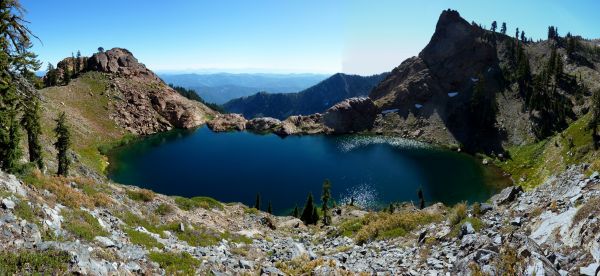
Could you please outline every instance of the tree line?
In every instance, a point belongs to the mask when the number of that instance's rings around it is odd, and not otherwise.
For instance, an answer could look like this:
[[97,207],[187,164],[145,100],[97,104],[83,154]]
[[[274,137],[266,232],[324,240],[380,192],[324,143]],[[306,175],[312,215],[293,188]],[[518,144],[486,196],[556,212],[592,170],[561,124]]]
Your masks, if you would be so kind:
[[[41,65],[34,53],[30,51],[31,45],[31,38],[35,37],[27,27],[23,18],[24,10],[17,0],[0,1],[0,27],[2,31],[0,38],[0,168],[5,171],[11,173],[21,172],[27,167],[19,162],[23,154],[21,147],[21,142],[23,138],[23,129],[26,133],[29,156],[28,161],[43,170],[44,163],[40,138],[42,131],[40,120],[40,101],[34,93],[26,92],[21,81],[30,82],[37,78],[34,73]],[[56,120],[56,126],[54,132],[57,140],[54,144],[57,150],[58,169],[57,174],[62,175],[68,175],[70,160],[67,154],[70,144],[70,132],[66,122],[66,117],[63,112]]]

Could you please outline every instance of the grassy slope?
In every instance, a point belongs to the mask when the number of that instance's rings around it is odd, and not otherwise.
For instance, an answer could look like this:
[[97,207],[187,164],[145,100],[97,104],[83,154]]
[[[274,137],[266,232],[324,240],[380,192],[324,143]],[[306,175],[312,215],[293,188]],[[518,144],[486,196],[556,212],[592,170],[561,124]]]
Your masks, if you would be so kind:
[[[592,141],[591,131],[586,127],[592,115],[587,114],[571,124],[567,129],[560,133],[541,141],[521,146],[513,146],[508,149],[510,158],[506,161],[495,160],[496,165],[508,173],[512,175],[516,183],[527,188],[532,188],[542,183],[550,176],[562,171],[569,165],[585,162],[591,163],[588,174],[596,170],[600,170],[600,152],[594,149]],[[520,181],[521,177],[524,181]]]
[[109,118],[111,95],[107,90],[108,81],[105,75],[97,72],[88,72],[79,77],[66,86],[49,87],[40,91],[44,100],[42,124],[45,142],[48,146],[56,140],[51,136],[55,124],[54,120],[61,111],[66,112],[68,121],[72,131],[73,149],[80,155],[82,163],[100,172],[104,170],[107,164],[104,156],[98,151],[98,147],[121,139],[126,133],[123,129],[119,128],[114,121]]

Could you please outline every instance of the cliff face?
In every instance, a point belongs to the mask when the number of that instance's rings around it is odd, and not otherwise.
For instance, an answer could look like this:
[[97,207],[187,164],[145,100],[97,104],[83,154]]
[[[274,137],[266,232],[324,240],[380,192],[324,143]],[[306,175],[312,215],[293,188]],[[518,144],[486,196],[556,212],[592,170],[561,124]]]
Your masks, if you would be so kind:
[[78,59],[68,58],[60,62],[56,69],[59,75],[67,70],[71,72],[75,71],[75,64],[79,61],[80,75],[90,72],[98,72],[106,74],[108,80],[106,89],[108,93],[112,93],[112,100],[107,108],[111,110],[111,118],[121,127],[134,134],[150,134],[175,128],[192,128],[205,123],[208,117],[216,113],[201,103],[190,100],[182,96],[163,82],[160,78],[136,59],[130,51],[120,48],[116,48],[103,52],[96,53],[89,58],[85,57]]
[[[553,112],[546,107],[526,104],[534,90],[540,90],[529,79],[519,83],[516,77],[519,47],[523,49],[531,71],[531,79],[542,74],[554,50],[564,65],[564,73],[557,78],[554,94],[543,96],[561,104],[570,121],[585,112],[578,112],[586,103],[580,99],[588,95],[577,91],[583,83],[586,88],[594,89],[600,79],[598,57],[589,51],[582,50],[570,55],[565,52],[566,38],[560,38],[555,41],[523,42],[502,34],[485,30],[464,20],[457,11],[447,10],[441,14],[434,33],[429,43],[416,57],[409,58],[392,71],[369,95],[383,114],[372,127],[374,131],[404,136],[444,144],[453,144],[476,151],[501,152],[508,145],[519,145],[545,136],[540,130],[550,121],[552,131],[559,131],[568,126],[564,119],[556,120]],[[577,75],[587,76],[576,80]]]

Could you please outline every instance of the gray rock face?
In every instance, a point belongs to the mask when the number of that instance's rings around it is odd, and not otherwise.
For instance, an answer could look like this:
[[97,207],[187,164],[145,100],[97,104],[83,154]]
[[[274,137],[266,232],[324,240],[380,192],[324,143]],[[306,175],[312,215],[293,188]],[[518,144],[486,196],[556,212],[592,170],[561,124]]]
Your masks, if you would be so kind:
[[87,65],[85,70],[97,71],[102,72],[117,74],[124,76],[142,76],[151,78],[158,81],[160,79],[153,72],[148,69],[135,58],[131,52],[126,49],[120,48],[114,48],[104,52],[94,53],[90,58],[87,59]]
[[15,203],[11,200],[7,198],[5,198],[1,200],[1,202],[2,208],[7,209],[14,209],[15,207]]
[[230,114],[221,114],[217,115],[214,119],[208,122],[207,125],[211,130],[216,132],[237,131],[241,131],[246,129],[246,125],[247,121],[241,114],[236,114],[232,113]]
[[492,202],[497,205],[500,205],[512,202],[519,194],[523,192],[523,190],[521,186],[512,186],[504,189],[498,194],[493,196],[491,199]]
[[250,120],[246,122],[246,129],[249,130],[256,132],[262,133],[271,132],[281,127],[281,121],[277,119],[269,117],[260,117],[262,118],[257,118]]
[[364,131],[372,128],[378,112],[376,107],[372,100],[368,98],[350,98],[335,105],[326,111],[323,116],[323,123],[326,127],[330,128],[333,133],[348,133]]

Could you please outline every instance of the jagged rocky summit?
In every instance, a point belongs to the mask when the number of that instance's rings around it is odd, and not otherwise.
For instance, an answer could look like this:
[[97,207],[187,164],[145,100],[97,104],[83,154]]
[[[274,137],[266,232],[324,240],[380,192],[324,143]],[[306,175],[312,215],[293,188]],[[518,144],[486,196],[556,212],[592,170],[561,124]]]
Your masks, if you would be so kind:
[[78,66],[81,75],[87,72],[101,72],[108,76],[107,93],[112,93],[111,110],[111,117],[121,127],[134,134],[150,134],[176,128],[192,128],[205,123],[215,112],[201,103],[187,99],[166,84],[154,73],[137,60],[129,50],[121,48],[114,48],[107,51],[95,53],[91,57],[73,58],[67,58],[58,63],[56,71],[59,76],[66,71],[74,72]]

